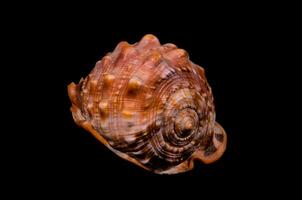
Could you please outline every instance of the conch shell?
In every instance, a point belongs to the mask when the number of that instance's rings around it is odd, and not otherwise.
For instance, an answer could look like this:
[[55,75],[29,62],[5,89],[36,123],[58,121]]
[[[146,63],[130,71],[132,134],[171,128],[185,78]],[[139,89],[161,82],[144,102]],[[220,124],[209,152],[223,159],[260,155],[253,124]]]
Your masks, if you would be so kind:
[[139,42],[131,45],[126,42],[120,42],[113,52],[109,53],[96,63],[95,67],[88,76],[77,84],[71,83],[68,87],[68,93],[72,103],[71,110],[74,122],[91,133],[108,148],[119,156],[147,170],[160,174],[174,174],[191,170],[194,166],[194,160],[200,160],[206,164],[216,161],[225,151],[227,138],[224,130],[215,120],[215,112],[212,93],[205,76],[204,69],[190,61],[187,52],[170,43],[162,45],[155,36],[148,34]]

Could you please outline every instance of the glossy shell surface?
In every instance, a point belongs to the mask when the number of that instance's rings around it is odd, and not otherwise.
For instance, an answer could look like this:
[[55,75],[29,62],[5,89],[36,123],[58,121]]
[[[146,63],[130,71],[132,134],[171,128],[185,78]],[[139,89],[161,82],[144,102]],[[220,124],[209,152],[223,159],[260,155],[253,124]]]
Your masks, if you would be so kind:
[[126,42],[119,43],[113,52],[109,53],[96,63],[95,67],[88,76],[77,84],[71,83],[68,87],[68,93],[72,103],[71,112],[76,123],[90,132],[107,147],[119,156],[147,170],[161,174],[173,174],[188,171],[194,167],[194,160],[200,160],[205,163],[210,163],[217,160],[224,153],[227,138],[223,129],[215,120],[215,111],[211,89],[205,77],[204,69],[190,61],[187,52],[170,43],[162,45],[156,37],[150,34],[143,37],[140,42],[131,45]]

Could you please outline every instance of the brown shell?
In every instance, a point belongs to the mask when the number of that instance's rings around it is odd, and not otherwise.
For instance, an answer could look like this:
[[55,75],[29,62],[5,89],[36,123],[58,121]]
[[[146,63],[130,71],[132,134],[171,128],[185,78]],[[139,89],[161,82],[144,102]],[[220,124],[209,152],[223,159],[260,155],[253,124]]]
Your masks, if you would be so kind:
[[205,76],[203,68],[191,62],[186,51],[178,48],[172,44],[161,45],[156,37],[150,34],[143,37],[141,41],[132,45],[125,42],[120,42],[113,52],[106,55],[102,60],[97,62],[91,73],[77,84],[71,83],[68,87],[68,93],[72,103],[71,111],[75,122],[90,132],[112,151],[121,157],[145,169],[158,173],[174,174],[187,171],[193,168],[195,158],[209,164],[217,159],[224,153],[227,138],[223,128],[215,122],[215,112],[212,93]]

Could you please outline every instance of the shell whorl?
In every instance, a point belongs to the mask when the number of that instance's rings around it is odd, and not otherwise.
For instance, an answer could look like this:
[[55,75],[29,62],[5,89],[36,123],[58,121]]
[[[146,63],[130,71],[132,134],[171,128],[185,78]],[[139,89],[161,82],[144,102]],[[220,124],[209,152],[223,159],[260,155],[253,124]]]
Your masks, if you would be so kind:
[[[172,44],[161,45],[157,38],[152,35],[146,35],[141,41],[133,45],[123,42],[119,43],[113,52],[106,55],[101,61],[97,62],[95,67],[89,75],[77,85],[69,84],[69,95],[73,105],[71,109],[76,123],[90,131],[109,148],[118,155],[146,169],[159,173],[176,173],[188,170],[192,168],[191,160],[195,159],[196,152],[203,153],[199,157],[206,156],[208,149],[212,149],[211,155],[218,149],[219,144],[215,138],[215,112],[211,90],[205,77],[203,69],[190,61],[186,51],[178,48]],[[226,136],[224,131],[220,131],[220,135]]]

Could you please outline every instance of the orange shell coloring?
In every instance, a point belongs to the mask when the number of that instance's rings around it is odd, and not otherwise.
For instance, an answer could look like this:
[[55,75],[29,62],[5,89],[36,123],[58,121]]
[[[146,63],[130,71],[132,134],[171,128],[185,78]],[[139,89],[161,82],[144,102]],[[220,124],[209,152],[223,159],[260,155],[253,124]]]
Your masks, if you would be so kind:
[[187,52],[170,43],[162,45],[155,36],[148,34],[139,42],[131,45],[126,42],[120,42],[112,53],[109,53],[96,63],[95,67],[88,76],[77,84],[71,83],[68,87],[68,93],[72,103],[71,110],[74,121],[92,134],[107,147],[117,155],[147,170],[160,174],[174,174],[191,170],[194,166],[194,160],[199,160],[206,164],[211,163],[219,159],[225,150],[227,139],[224,129],[215,121],[215,111],[211,89],[207,82],[203,68],[190,61]]

